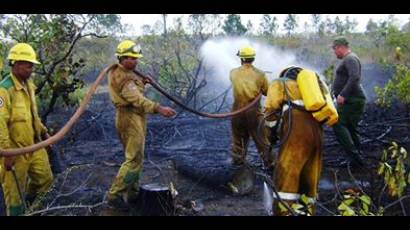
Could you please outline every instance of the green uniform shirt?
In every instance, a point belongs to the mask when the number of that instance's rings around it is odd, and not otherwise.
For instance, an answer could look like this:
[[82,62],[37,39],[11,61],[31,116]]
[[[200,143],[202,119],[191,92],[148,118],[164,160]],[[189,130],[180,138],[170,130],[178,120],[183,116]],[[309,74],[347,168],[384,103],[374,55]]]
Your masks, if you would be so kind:
[[336,69],[335,75],[335,79],[332,86],[332,91],[334,96],[336,97],[340,95],[346,98],[358,97],[359,98],[366,98],[364,90],[361,84],[361,64],[359,59],[356,54],[351,52],[343,58],[339,64]]

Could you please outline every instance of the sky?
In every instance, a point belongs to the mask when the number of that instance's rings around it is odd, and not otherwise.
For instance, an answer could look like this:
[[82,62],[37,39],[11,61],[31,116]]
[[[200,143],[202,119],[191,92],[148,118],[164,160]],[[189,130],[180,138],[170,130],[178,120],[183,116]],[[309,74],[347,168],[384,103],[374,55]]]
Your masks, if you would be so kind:
[[[161,14],[120,14],[122,22],[131,26],[129,30],[129,35],[141,35],[142,31],[141,27],[145,24],[153,26],[156,21],[162,21]],[[327,16],[333,20],[337,16],[343,20],[348,16],[351,20],[354,19],[358,22],[357,31],[364,31],[369,20],[369,19],[373,19],[373,21],[378,22],[388,18],[389,14],[322,14],[322,20],[326,18]],[[258,28],[263,14],[240,14],[242,22],[245,26],[249,19],[252,23],[255,31]],[[311,14],[298,14],[299,30],[302,30],[305,22],[311,23]],[[185,25],[186,25],[189,14],[168,14],[168,25],[172,25],[175,19],[181,16]],[[395,17],[401,25],[402,25],[409,21],[410,17],[410,14],[394,14]],[[283,27],[283,22],[287,14],[272,14],[272,16],[276,16],[281,30]]]

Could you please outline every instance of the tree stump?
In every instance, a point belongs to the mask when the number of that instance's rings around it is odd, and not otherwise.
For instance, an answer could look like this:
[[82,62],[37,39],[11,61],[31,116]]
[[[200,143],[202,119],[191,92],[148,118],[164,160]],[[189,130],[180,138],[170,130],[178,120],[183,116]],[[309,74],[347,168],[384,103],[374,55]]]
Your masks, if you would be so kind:
[[141,185],[137,201],[135,207],[139,215],[146,216],[172,216],[174,213],[174,200],[171,192],[169,187],[155,183],[143,185]]

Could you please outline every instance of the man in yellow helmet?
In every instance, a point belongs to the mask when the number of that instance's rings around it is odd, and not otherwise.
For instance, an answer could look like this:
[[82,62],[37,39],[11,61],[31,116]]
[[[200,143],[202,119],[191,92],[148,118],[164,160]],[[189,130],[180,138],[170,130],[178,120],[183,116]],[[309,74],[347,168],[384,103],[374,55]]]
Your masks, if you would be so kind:
[[[307,197],[307,204],[305,204],[311,214],[313,214],[313,205],[315,201],[321,168],[322,132],[321,124],[313,117],[311,112],[304,110],[302,97],[297,84],[296,79],[302,69],[299,67],[290,67],[281,72],[279,80],[273,81],[269,88],[264,110],[265,120],[269,122],[277,122],[282,117],[281,127],[279,133],[280,139],[283,143],[280,147],[278,157],[274,171],[273,182],[280,197],[275,196],[273,207],[274,215],[290,215],[289,211],[283,205],[279,203],[279,198],[289,206],[300,201],[302,193]],[[287,102],[292,102],[291,107]]]
[[[35,97],[35,86],[30,77],[33,70],[33,64],[40,64],[37,60],[35,51],[29,44],[23,43],[19,43],[11,48],[8,57],[9,63],[11,67],[11,71],[7,77],[0,82],[0,149],[17,148],[33,145],[44,138],[48,138],[47,128],[43,125],[39,117]],[[3,188],[8,215],[19,215],[24,213],[24,208],[22,199],[19,193],[25,193],[30,200],[37,196],[46,192],[52,184],[53,177],[49,162],[47,153],[44,148],[33,153],[29,153],[15,157],[5,157],[0,159],[0,179]],[[17,177],[17,181],[14,176],[14,172]],[[21,192],[18,191],[20,186]]]
[[109,91],[111,99],[116,109],[116,125],[117,131],[125,152],[125,161],[121,166],[117,175],[108,193],[107,197],[108,203],[112,206],[120,208],[125,208],[127,203],[135,199],[138,191],[140,174],[142,170],[144,153],[146,126],[146,114],[153,113],[158,113],[165,117],[172,117],[177,113],[171,108],[165,107],[144,97],[144,83],[140,77],[136,75],[133,71],[137,64],[138,60],[142,56],[140,47],[130,40],[125,40],[120,43],[117,48],[116,55],[118,57],[119,63],[109,72]]
[[[244,113],[231,119],[232,137],[231,154],[233,164],[239,166],[243,165],[247,154],[247,150],[250,137],[254,140],[258,151],[262,158],[266,167],[271,170],[273,163],[273,157],[270,152],[270,146],[268,138],[268,130],[264,125],[258,134],[258,129],[260,122],[263,122],[263,114],[259,102],[258,105]],[[245,106],[251,102],[261,93],[266,96],[268,88],[268,81],[264,72],[253,66],[256,54],[255,50],[249,46],[242,46],[237,54],[241,61],[241,66],[230,71],[230,79],[232,83],[233,90],[234,102],[232,110],[237,110]],[[229,186],[233,186],[238,187],[234,183]]]

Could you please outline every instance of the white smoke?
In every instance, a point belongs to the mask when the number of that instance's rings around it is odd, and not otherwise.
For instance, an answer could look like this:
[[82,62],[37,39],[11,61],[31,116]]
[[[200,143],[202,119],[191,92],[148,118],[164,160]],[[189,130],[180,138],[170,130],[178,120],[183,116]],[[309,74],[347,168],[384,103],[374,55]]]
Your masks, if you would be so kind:
[[[200,54],[203,59],[205,68],[206,68],[214,72],[212,80],[220,81],[225,85],[230,85],[229,76],[230,70],[240,66],[240,59],[236,55],[241,46],[248,45],[252,46],[256,52],[254,66],[266,72],[270,82],[271,81],[278,76],[283,69],[290,65],[299,65],[296,60],[296,56],[293,52],[281,50],[273,46],[258,41],[242,38],[221,38],[219,39],[210,39],[203,44],[200,50]],[[300,65],[306,67],[306,65]]]

